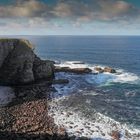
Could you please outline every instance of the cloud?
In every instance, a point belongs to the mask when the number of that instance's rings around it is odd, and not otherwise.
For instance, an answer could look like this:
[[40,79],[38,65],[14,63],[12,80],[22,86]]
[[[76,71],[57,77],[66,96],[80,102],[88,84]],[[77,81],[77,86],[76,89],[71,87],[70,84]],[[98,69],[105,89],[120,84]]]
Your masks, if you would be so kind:
[[27,0],[21,1],[23,0],[17,0],[13,5],[9,5],[3,6],[5,5],[0,6],[0,17],[7,18],[7,17],[11,18],[16,17],[20,17],[24,18],[31,17],[53,18],[58,18],[80,19],[78,18],[85,19],[92,19],[90,20],[99,19],[104,20],[119,17],[127,16],[131,16],[139,13],[137,9],[131,4],[123,1],[117,0],[87,0],[87,2],[83,2],[82,0],[61,0],[57,2],[58,3],[50,6],[40,0]]
[[[12,4],[6,5],[0,5],[0,27],[1,31],[9,28],[18,29],[25,29],[27,28],[33,31],[35,29],[57,29],[61,30],[63,27],[65,30],[69,27],[76,29],[82,29],[88,26],[92,28],[92,26],[97,27],[95,24],[101,23],[106,26],[107,23],[109,27],[113,22],[114,25],[118,24],[117,28],[118,27],[129,27],[134,28],[132,26],[136,25],[137,24],[133,22],[139,22],[140,20],[140,9],[137,8],[133,5],[129,3],[122,0],[59,0],[54,4],[49,5],[41,0],[13,0],[16,1]],[[99,25],[98,28],[100,28]]]
[[52,13],[56,16],[62,18],[66,18],[82,20],[82,19],[86,21],[93,20],[111,20],[117,18],[122,18],[126,16],[128,17],[131,16],[138,15],[139,13],[138,9],[137,9],[131,4],[123,1],[115,0],[90,0],[90,2],[89,3],[85,3],[83,2],[79,3],[79,0],[62,0],[64,1],[60,1],[53,9]]
[[45,4],[41,2],[36,0],[27,0],[29,1],[25,0],[25,1],[18,0],[14,5],[0,6],[0,17],[6,18],[10,17],[8,18],[13,17],[11,18],[16,17],[31,17],[42,16],[42,15],[47,8],[47,5],[43,5]]

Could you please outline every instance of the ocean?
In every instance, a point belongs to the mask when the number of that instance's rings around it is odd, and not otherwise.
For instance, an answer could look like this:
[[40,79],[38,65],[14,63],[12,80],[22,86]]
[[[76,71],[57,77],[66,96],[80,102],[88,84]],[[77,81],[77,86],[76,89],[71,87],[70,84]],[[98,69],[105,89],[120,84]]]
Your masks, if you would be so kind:
[[[79,136],[80,135],[89,137],[104,138],[103,134],[95,131],[94,134],[87,128],[85,127],[85,123],[90,122],[90,128],[96,129],[95,124],[106,136],[110,130],[116,128],[123,133],[125,132],[122,130],[129,130],[133,133],[136,132],[140,133],[140,36],[22,36],[28,39],[34,44],[36,54],[43,59],[50,59],[56,61],[58,66],[68,66],[74,68],[88,67],[93,70],[93,73],[81,75],[71,74],[62,73],[56,74],[56,79],[69,79],[69,84],[59,85],[55,85],[57,92],[51,93],[52,102],[51,103],[53,112],[55,112],[54,119],[57,124],[64,125],[68,130],[69,134],[75,133]],[[94,74],[94,67],[103,67],[108,66],[116,69],[117,73],[115,74],[106,73]],[[71,123],[77,124],[78,127],[84,127],[84,131],[82,133],[78,133],[76,128]],[[131,136],[130,140],[140,140],[140,137],[135,138]],[[72,112],[73,115],[66,117],[65,114],[69,112]],[[84,63],[77,64],[73,63],[76,61]],[[70,124],[72,125],[70,129]]]

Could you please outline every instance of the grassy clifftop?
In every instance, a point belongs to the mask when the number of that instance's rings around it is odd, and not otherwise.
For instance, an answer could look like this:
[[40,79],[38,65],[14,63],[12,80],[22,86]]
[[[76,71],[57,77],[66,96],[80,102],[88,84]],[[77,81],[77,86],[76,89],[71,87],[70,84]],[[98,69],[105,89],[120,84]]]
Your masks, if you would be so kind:
[[9,45],[7,44],[11,45],[14,44],[12,45],[20,43],[22,45],[27,45],[29,48],[34,49],[34,47],[30,42],[29,40],[23,39],[9,38],[0,38],[0,47],[3,46],[1,44],[5,44]]

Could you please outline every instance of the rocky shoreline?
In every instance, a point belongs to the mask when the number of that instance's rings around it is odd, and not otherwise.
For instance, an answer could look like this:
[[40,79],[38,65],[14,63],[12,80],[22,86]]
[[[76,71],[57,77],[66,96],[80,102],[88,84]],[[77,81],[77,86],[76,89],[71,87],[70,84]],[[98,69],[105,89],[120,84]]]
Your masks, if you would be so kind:
[[[0,86],[10,86],[14,89],[15,97],[11,103],[4,107],[0,107],[0,140],[14,140],[16,139],[21,140],[32,139],[43,140],[47,139],[52,140],[63,140],[68,139],[72,140],[76,138],[75,136],[71,137],[68,137],[66,130],[62,127],[55,124],[52,116],[49,116],[48,111],[49,108],[48,101],[50,98],[50,92],[56,90],[52,86],[52,84],[66,84],[70,82],[66,79],[55,79],[55,73],[59,72],[63,72],[67,73],[68,72],[76,74],[87,74],[92,72],[92,70],[88,68],[79,68],[61,67],[55,66],[53,61],[47,60],[42,60],[34,54],[33,47],[29,41],[21,39],[0,39]],[[108,67],[103,69],[98,67],[94,69],[98,72],[94,74],[106,72],[112,73],[116,73],[116,70]],[[78,138],[81,139],[89,139],[87,138]],[[119,140],[119,138],[114,139]]]
[[74,139],[68,137],[66,132],[64,128],[59,126],[55,125],[52,117],[48,115],[49,104],[48,106],[49,95],[52,90],[55,90],[51,87],[52,83],[54,84],[59,84],[68,83],[69,81],[65,79],[55,80],[54,73],[55,69],[54,66],[54,62],[47,60],[42,60],[34,54],[33,49],[34,48],[29,41],[21,39],[0,39],[0,86],[11,86],[15,93],[15,97],[12,102],[7,105],[0,108],[0,139],[2,140],[29,139],[36,139],[40,140],[45,139],[56,140],[56,139],[60,140],[65,139]]

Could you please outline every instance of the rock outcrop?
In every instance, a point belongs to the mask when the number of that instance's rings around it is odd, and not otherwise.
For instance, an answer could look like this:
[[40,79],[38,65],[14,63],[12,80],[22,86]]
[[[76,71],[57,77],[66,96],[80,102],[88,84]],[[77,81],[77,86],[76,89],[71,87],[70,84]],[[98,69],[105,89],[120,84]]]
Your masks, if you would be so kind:
[[52,61],[42,60],[35,55],[33,51],[34,48],[29,41],[21,39],[0,39],[0,85],[14,85],[31,83],[39,80],[44,79],[48,81],[52,80],[54,77],[54,67]]
[[78,74],[85,74],[90,73],[93,71],[91,69],[87,68],[75,68],[65,67],[61,67],[57,66],[56,68],[55,66],[55,72],[68,72]]
[[104,69],[99,67],[95,67],[95,71],[98,71],[100,73],[106,72],[111,73],[116,73],[116,70],[110,67],[105,67]]
[[112,68],[108,67],[105,67],[104,70],[104,72],[115,73],[116,73],[116,70]]

